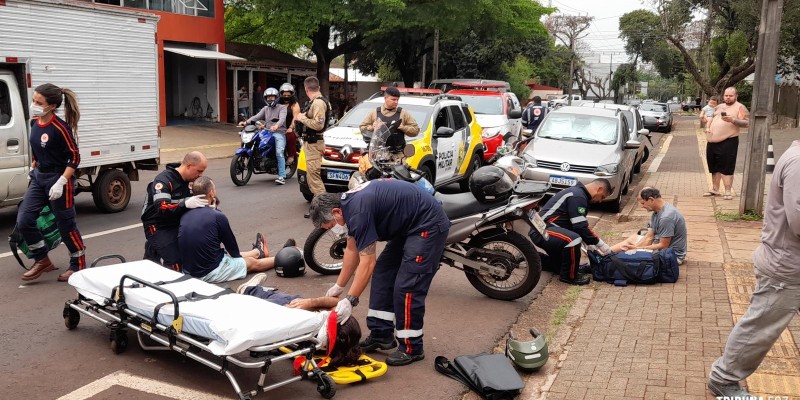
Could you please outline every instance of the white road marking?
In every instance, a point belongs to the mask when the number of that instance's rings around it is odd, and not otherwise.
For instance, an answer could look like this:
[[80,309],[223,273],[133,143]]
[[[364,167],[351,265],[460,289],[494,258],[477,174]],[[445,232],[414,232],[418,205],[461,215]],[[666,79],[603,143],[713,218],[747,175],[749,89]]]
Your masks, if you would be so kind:
[[81,400],[90,398],[114,386],[119,386],[172,399],[199,399],[208,400],[227,399],[226,397],[222,397],[183,387],[151,379],[130,374],[124,371],[116,371],[59,398],[58,400]]
[[[85,235],[82,237],[84,240],[92,238],[106,235],[123,231],[133,229],[138,227],[141,228],[143,223],[134,224],[117,228],[115,228],[91,234]],[[0,253],[0,258],[8,257],[13,255],[12,252],[8,252],[4,253]]]
[[647,173],[653,173],[657,172],[658,168],[659,168],[661,163],[667,152],[670,144],[674,136],[669,135],[666,140],[662,146],[658,154],[649,167]]

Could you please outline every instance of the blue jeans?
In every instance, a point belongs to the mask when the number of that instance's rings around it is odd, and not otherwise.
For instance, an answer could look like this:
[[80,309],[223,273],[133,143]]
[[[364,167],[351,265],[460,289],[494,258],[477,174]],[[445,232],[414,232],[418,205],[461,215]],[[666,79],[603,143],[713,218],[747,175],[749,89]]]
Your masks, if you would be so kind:
[[278,163],[278,176],[284,179],[286,174],[285,172],[286,164],[285,155],[286,141],[286,137],[285,132],[274,132],[273,136],[275,140],[276,156]]

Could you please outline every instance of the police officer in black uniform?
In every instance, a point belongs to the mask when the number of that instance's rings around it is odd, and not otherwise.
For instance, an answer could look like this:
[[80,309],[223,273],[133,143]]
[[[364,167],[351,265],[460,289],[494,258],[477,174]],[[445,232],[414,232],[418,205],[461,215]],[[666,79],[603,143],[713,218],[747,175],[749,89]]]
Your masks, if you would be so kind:
[[368,113],[360,125],[361,134],[368,140],[372,137],[373,132],[381,126],[386,125],[390,133],[386,143],[394,154],[402,153],[406,143],[403,135],[413,137],[418,136],[420,129],[417,122],[409,112],[398,106],[400,92],[395,86],[387,87],[384,93],[384,104],[373,112]]
[[603,241],[590,229],[586,216],[588,212],[589,203],[599,203],[612,193],[613,189],[607,179],[599,178],[586,185],[578,182],[576,186],[564,189],[554,195],[545,205],[539,213],[547,225],[546,229],[547,237],[542,237],[536,229],[532,229],[529,234],[534,244],[545,250],[548,256],[550,269],[559,271],[561,281],[575,285],[583,285],[591,282],[591,274],[579,273],[578,268],[581,254],[580,249],[581,242],[593,247],[604,254],[610,252],[610,247]]
[[522,117],[522,123],[527,129],[531,129],[534,133],[548,112],[546,107],[543,106],[541,102],[542,100],[540,96],[534,96],[532,101],[524,111]]
[[203,174],[208,164],[206,157],[200,151],[194,151],[187,154],[181,163],[171,163],[148,184],[146,197],[141,218],[144,229],[146,241],[144,258],[163,265],[176,271],[181,271],[181,261],[178,246],[178,235],[181,217],[187,209],[203,207],[209,204],[204,195],[198,196],[192,196],[191,183]]

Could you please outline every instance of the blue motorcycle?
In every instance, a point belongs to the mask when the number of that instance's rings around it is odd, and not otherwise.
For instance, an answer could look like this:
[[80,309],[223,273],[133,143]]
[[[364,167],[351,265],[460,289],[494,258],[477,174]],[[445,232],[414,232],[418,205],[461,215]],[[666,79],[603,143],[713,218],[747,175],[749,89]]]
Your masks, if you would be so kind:
[[[274,175],[278,175],[278,163],[276,155],[275,139],[272,132],[261,122],[247,124],[240,133],[242,145],[235,153],[230,166],[230,175],[234,185],[243,186],[248,183],[253,174],[261,174],[266,173]],[[294,157],[292,164],[287,163],[285,171],[287,180],[293,176],[297,168],[298,157]],[[284,159],[289,160],[288,152]],[[300,147],[298,142],[298,152]]]

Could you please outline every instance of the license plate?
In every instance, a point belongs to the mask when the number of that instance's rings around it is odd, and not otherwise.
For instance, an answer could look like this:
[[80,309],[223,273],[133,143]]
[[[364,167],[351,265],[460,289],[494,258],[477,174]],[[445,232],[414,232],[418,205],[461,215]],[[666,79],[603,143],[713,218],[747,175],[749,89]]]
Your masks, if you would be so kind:
[[349,181],[350,177],[352,173],[351,171],[335,170],[327,170],[327,179],[331,180],[344,181]]
[[550,175],[549,180],[550,183],[555,185],[574,186],[577,184],[577,179],[568,177],[560,176],[551,176]]

